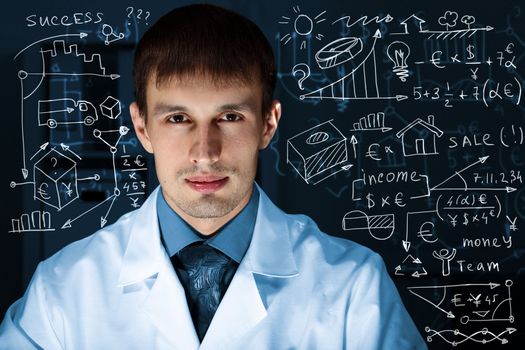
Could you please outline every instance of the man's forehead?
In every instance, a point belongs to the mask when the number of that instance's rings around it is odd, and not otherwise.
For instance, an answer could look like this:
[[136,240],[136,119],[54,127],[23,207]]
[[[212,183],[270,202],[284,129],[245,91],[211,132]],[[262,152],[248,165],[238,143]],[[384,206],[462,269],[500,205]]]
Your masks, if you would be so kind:
[[209,73],[186,73],[182,74],[174,74],[167,76],[160,76],[156,74],[151,74],[148,80],[148,87],[154,86],[158,89],[174,87],[210,86],[217,88],[242,87],[257,89],[262,89],[260,80],[255,78],[253,74],[247,74],[243,77],[239,77],[235,75],[219,74],[213,75]]
[[147,95],[149,113],[156,115],[163,114],[171,110],[189,110],[210,108],[216,110],[233,109],[250,111],[257,114],[261,112],[262,104],[262,87],[256,83],[248,83],[236,80],[227,81],[227,80],[218,81],[207,77],[195,77],[176,77],[160,84],[153,77],[149,80]]

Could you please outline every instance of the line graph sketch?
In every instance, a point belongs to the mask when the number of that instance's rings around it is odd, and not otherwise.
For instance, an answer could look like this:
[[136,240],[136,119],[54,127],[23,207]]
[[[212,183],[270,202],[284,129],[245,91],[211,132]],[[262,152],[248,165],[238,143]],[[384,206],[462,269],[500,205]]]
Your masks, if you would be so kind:
[[323,99],[346,100],[384,100],[393,99],[399,101],[407,99],[407,95],[382,96],[379,91],[376,51],[377,40],[383,38],[379,29],[373,34],[373,42],[367,53],[363,53],[362,44],[359,38],[345,38],[336,40],[319,51],[315,56],[322,58],[322,67],[326,68],[341,64],[351,59],[358,60],[351,72],[337,80],[316,90],[300,95],[299,99]]

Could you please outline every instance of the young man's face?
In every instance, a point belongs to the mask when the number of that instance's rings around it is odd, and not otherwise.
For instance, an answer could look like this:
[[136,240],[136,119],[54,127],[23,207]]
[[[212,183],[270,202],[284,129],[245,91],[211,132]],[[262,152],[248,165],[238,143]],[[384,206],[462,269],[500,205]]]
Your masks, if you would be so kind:
[[130,109],[135,129],[142,144],[147,151],[154,154],[157,175],[165,197],[171,207],[185,218],[206,219],[235,216],[249,200],[256,172],[258,151],[268,145],[276,129],[280,114],[280,104],[274,100],[270,113],[263,116],[262,105],[262,92],[260,84],[255,83],[248,85],[237,83],[218,86],[212,83],[206,78],[197,78],[180,82],[175,79],[171,83],[158,87],[152,78],[147,87],[147,115],[146,120],[140,115],[137,105],[133,103]]

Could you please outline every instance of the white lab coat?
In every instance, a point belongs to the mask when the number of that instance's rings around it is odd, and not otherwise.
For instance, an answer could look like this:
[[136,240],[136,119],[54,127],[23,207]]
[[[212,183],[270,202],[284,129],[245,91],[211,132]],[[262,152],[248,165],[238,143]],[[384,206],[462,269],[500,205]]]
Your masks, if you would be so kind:
[[0,327],[0,349],[149,349],[342,349],[422,349],[426,346],[405,309],[380,257],[368,249],[350,241],[332,237],[321,232],[312,220],[305,216],[285,214],[273,204],[261,189],[256,223],[252,241],[214,317],[202,344],[198,341],[187,305],[185,294],[160,239],[156,207],[157,188],[140,208],[125,215],[115,223],[84,239],[71,244],[48,259],[40,263],[24,296],[10,307]]

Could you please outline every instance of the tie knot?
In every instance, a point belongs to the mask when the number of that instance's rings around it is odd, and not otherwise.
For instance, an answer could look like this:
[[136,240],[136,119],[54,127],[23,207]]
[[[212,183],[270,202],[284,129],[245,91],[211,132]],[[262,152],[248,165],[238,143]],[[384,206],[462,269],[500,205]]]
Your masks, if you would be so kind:
[[207,244],[200,243],[187,246],[177,253],[178,259],[186,270],[201,269],[221,269],[228,265],[231,259],[222,252]]

